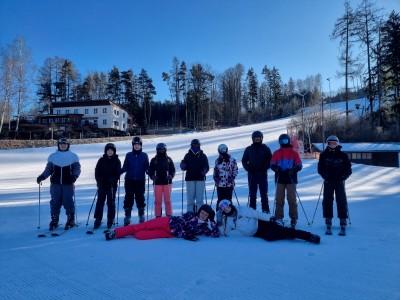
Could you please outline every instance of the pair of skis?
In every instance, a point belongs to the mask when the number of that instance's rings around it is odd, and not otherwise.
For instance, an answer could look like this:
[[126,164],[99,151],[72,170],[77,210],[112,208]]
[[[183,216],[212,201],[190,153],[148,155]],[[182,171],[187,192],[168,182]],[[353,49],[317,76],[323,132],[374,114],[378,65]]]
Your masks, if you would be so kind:
[[[66,229],[59,229],[49,230],[45,232],[40,233],[36,236],[39,238],[47,237],[49,236],[54,237],[58,237],[63,235],[67,232],[71,230],[73,227]],[[76,227],[75,225],[74,227]]]

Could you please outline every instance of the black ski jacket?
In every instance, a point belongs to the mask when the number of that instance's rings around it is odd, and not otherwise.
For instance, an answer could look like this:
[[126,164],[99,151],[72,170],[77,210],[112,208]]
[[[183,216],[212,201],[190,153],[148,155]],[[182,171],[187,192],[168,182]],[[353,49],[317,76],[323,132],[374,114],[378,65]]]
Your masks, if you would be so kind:
[[328,147],[321,153],[318,164],[318,172],[325,181],[332,182],[336,182],[345,180],[352,174],[351,163],[346,153],[342,152],[341,149],[342,148],[339,144],[336,148],[332,149]]
[[150,164],[148,171],[148,174],[153,181],[155,185],[165,185],[170,184],[172,183],[172,179],[175,175],[175,169],[174,164],[171,158],[165,155],[156,155],[155,157],[151,159]]
[[180,165],[181,169],[186,171],[185,181],[204,181],[206,175],[209,170],[209,165],[207,156],[203,152],[202,150],[198,151],[196,154],[190,149],[182,161]]
[[116,154],[109,158],[105,153],[98,161],[95,170],[95,177],[98,187],[105,188],[117,187],[118,181],[120,177],[121,171],[121,162]]
[[268,169],[270,168],[270,163],[272,156],[271,150],[267,145],[263,144],[254,143],[247,147],[244,152],[242,159],[242,164],[245,170],[250,173],[266,174]]

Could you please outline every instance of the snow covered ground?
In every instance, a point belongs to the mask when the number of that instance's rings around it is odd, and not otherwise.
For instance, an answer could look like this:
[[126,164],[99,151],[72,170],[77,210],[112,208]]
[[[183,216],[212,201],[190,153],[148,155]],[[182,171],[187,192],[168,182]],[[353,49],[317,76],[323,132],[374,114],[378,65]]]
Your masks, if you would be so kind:
[[[400,299],[399,279],[400,275],[400,169],[357,165],[353,165],[353,174],[347,183],[351,223],[346,237],[338,237],[338,223],[335,218],[334,236],[325,236],[320,202],[313,226],[309,226],[299,205],[299,227],[322,235],[321,245],[315,245],[300,241],[287,241],[267,242],[260,239],[240,237],[202,238],[197,242],[174,239],[141,241],[130,238],[107,242],[99,231],[92,236],[85,235],[86,218],[95,192],[94,167],[104,148],[104,144],[72,145],[71,149],[81,157],[82,175],[77,181],[76,196],[79,227],[60,237],[37,238],[38,200],[38,186],[34,179],[43,170],[47,158],[54,148],[24,149],[0,152],[0,299],[283,299]],[[209,157],[210,166],[214,164],[218,144],[226,142],[232,155],[240,160],[245,147],[251,143],[251,131],[260,130],[264,133],[264,140],[274,151],[278,147],[277,138],[285,129],[288,118],[271,122],[204,133],[194,133],[144,140],[144,149],[152,158],[157,142],[165,142],[178,170],[180,161],[186,152],[192,138],[199,138],[203,149]],[[304,170],[299,175],[298,191],[309,219],[313,216],[321,186],[321,180],[317,173],[315,160],[304,160]],[[246,174],[240,164],[236,190],[241,205],[247,204],[247,185]],[[182,173],[177,171],[173,188],[173,206],[175,214],[181,214],[181,201]],[[42,186],[42,228],[47,228],[49,220],[49,180]],[[116,143],[121,160],[130,149],[130,141]],[[269,171],[269,189],[270,205],[273,205],[274,190],[273,175]],[[213,187],[211,170],[207,179],[207,196],[210,201]],[[123,189],[121,186],[119,222],[122,214]],[[61,214],[61,222],[65,223],[65,215]],[[150,203],[154,196],[150,192]]]

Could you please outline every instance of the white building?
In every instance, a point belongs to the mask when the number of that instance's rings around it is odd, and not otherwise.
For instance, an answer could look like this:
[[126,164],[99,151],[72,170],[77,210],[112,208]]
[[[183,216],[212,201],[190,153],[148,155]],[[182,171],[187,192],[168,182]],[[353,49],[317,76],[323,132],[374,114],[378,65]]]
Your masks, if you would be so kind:
[[123,131],[127,131],[131,123],[131,117],[125,109],[109,100],[91,100],[89,101],[67,102],[56,102],[52,103],[52,114],[58,115],[69,114],[82,114],[82,123],[97,125],[98,128],[105,129],[113,129]]

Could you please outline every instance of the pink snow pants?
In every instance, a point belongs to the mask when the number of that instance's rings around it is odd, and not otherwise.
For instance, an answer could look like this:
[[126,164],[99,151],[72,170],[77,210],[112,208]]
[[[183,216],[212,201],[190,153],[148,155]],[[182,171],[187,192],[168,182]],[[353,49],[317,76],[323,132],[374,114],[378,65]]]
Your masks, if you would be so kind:
[[162,200],[164,200],[164,205],[166,213],[166,216],[171,216],[172,214],[171,199],[171,191],[172,185],[170,184],[168,185],[154,185],[155,205],[155,216],[157,217],[161,217],[162,215]]
[[143,223],[138,224],[134,224],[122,227],[115,228],[116,238],[120,238],[131,235],[140,240],[156,239],[161,238],[168,238],[175,237],[171,233],[169,225],[170,217],[162,217],[153,219]]

